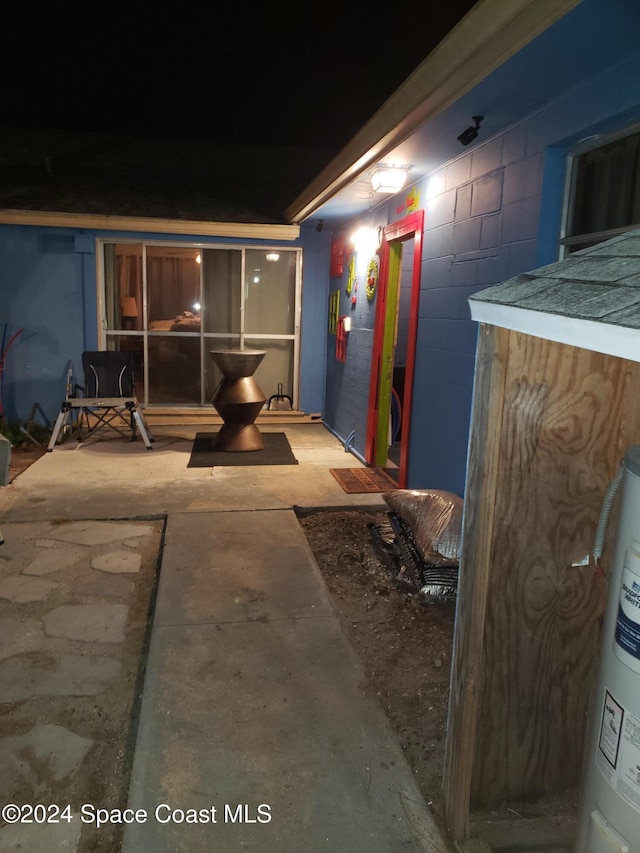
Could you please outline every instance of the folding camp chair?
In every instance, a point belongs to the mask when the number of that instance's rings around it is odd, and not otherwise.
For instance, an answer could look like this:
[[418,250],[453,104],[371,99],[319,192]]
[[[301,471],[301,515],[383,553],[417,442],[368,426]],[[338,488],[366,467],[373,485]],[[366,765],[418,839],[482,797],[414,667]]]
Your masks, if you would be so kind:
[[[136,431],[139,431],[147,449],[152,449],[153,438],[139,408],[135,393],[132,353],[111,351],[87,351],[82,354],[85,387],[74,385],[68,380],[66,397],[61,406],[48,446],[49,451],[53,450],[63,428],[74,412],[78,413],[79,441],[82,440],[83,422],[87,429],[86,436],[90,435],[101,427],[110,427],[124,437],[130,434],[131,441],[136,440]],[[123,432],[123,424],[127,431]]]

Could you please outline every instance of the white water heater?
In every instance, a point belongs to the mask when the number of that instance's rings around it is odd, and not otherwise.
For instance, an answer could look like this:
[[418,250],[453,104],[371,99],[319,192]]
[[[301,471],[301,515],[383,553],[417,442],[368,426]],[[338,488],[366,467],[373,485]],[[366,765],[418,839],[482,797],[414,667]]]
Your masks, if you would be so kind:
[[640,445],[628,449],[622,464],[622,494],[603,636],[598,677],[592,705],[586,747],[576,853],[640,853]]

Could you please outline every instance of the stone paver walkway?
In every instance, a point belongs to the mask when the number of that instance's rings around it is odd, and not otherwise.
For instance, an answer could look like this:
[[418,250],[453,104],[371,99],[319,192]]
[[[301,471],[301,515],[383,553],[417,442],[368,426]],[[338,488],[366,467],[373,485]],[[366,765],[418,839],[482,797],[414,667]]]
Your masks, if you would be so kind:
[[[5,541],[0,554],[0,803],[24,807],[37,804],[46,805],[54,822],[39,823],[43,816],[39,811],[31,823],[0,823],[0,852],[49,853],[90,849],[95,828],[80,821],[79,807],[85,802],[98,806],[125,806],[127,789],[126,772],[122,773],[119,792],[112,785],[122,767],[151,589],[164,523],[76,521],[62,524],[50,522],[2,524]],[[63,808],[69,803],[69,812],[55,816],[53,806]]]

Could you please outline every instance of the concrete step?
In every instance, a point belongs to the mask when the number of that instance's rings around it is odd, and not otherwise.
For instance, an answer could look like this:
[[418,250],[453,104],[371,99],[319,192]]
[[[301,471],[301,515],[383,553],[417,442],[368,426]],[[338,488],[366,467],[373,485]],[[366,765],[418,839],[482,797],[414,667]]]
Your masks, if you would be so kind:
[[[212,407],[175,407],[149,406],[144,409],[144,416],[151,429],[155,426],[186,425],[219,426],[223,423],[222,419]],[[322,417],[318,413],[310,414],[297,410],[290,411],[267,411],[261,412],[256,420],[257,425],[281,425],[303,423],[322,423]]]

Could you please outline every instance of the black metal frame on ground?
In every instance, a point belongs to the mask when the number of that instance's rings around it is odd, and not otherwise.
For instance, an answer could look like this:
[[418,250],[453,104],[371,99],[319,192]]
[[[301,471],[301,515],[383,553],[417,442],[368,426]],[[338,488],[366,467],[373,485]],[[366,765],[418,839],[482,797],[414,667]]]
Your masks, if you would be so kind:
[[[121,398],[83,398],[67,399],[62,404],[47,449],[53,450],[63,429],[70,417],[72,411],[77,410],[80,416],[76,424],[78,431],[78,441],[82,441],[82,425],[84,420],[87,430],[85,437],[89,436],[102,427],[109,427],[124,437],[130,436],[130,441],[135,441],[138,430],[147,449],[152,449],[153,438],[139,409],[136,398]],[[120,427],[120,422],[128,428],[126,434]],[[97,422],[90,424],[90,416]],[[129,413],[126,418],[124,412]]]
[[388,512],[389,523],[382,525],[371,523],[368,527],[377,552],[395,582],[419,594],[426,600],[455,600],[458,586],[458,565],[450,566],[439,566],[424,560],[418,548],[412,531],[408,524],[394,512]]

